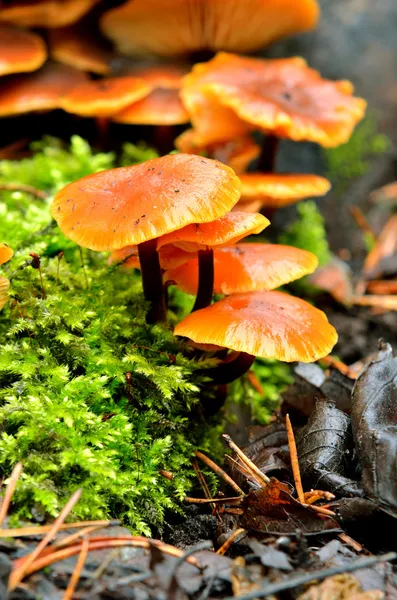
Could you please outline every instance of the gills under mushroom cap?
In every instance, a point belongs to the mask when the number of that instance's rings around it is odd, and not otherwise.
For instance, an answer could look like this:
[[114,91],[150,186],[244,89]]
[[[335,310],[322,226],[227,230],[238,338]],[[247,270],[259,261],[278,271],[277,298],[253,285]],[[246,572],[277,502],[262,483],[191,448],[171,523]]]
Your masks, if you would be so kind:
[[272,358],[287,362],[299,361],[304,362],[312,362],[329,354],[337,340],[336,331],[329,323],[324,313],[302,300],[278,291],[239,294],[228,297],[206,308],[193,312],[182,320],[175,328],[174,334],[186,337],[197,343],[215,345],[265,358]]
[[230,168],[216,161],[194,155],[176,154],[153,159],[134,166],[118,168],[90,175],[68,185],[56,194],[50,211],[64,234],[82,246],[101,251],[115,250],[130,245],[135,245],[161,236],[193,223],[203,223],[216,220],[230,211],[239,199],[241,185],[239,179]]
[[33,2],[15,0],[7,6],[0,7],[0,22],[5,22],[27,27],[43,27],[47,28],[58,27],[62,27],[76,22],[96,4],[99,0],[40,0]]

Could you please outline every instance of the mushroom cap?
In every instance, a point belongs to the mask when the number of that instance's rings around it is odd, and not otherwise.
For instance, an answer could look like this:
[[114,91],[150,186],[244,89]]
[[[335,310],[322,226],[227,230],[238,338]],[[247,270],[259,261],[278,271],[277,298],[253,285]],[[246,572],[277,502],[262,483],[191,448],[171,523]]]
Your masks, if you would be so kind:
[[[293,247],[275,244],[241,243],[233,246],[214,249],[214,293],[227,295],[247,292],[271,290],[296,280],[314,271],[318,264],[318,259],[313,253]],[[165,276],[166,280],[173,280],[185,293],[196,294],[198,287],[198,261],[196,257],[166,272]]]
[[197,0],[193,2],[185,0],[130,0],[121,6],[110,10],[103,15],[101,21],[101,29],[115,44],[121,53],[134,55],[153,54],[166,56],[184,54],[203,49],[215,51],[221,49],[239,52],[251,52],[287,35],[308,30],[315,26],[319,15],[317,0],[245,0],[241,2],[233,0]]
[[331,183],[323,177],[309,174],[256,173],[247,173],[239,175],[242,183],[242,191],[240,203],[241,210],[243,210],[245,202],[260,201],[262,206],[276,208],[289,205],[303,199],[325,195],[331,189]]
[[[216,123],[212,118],[211,111],[208,116],[202,114],[203,103],[220,105],[231,111],[248,126],[268,132],[280,137],[290,138],[296,141],[305,140],[316,142],[326,147],[336,146],[348,140],[354,127],[364,115],[366,107],[366,101],[352,96],[353,86],[349,81],[331,81],[322,78],[318,72],[308,67],[304,59],[297,57],[285,59],[257,59],[220,52],[209,62],[195,65],[192,71],[183,79],[182,98],[191,116],[192,123],[201,136],[210,137],[211,126],[215,128],[214,138],[218,136]],[[222,110],[218,107],[218,119]]]
[[337,333],[329,323],[325,314],[303,300],[278,291],[268,291],[232,295],[206,308],[193,312],[183,319],[175,328],[175,335],[184,336],[198,343],[213,344],[264,358],[272,358],[287,362],[299,361],[304,362],[312,362],[329,354],[337,340]]
[[190,224],[213,221],[228,212],[239,199],[241,185],[239,179],[230,168],[216,161],[194,155],[176,154],[153,159],[137,165],[112,169],[87,176],[66,186],[55,195],[50,211],[64,234],[82,246],[101,251],[108,251],[154,239]]
[[252,161],[259,156],[261,149],[259,145],[255,143],[250,135],[243,135],[224,142],[207,146],[200,144],[196,137],[196,133],[194,129],[186,129],[175,141],[175,145],[181,152],[198,154],[205,153],[231,167],[237,174],[244,173]]
[[9,280],[6,278],[2,276],[0,276],[0,310],[2,309],[7,302],[9,298],[8,289],[9,291],[10,284]]
[[27,31],[4,25],[0,25],[0,76],[16,73],[33,71],[39,68],[45,61],[47,57],[47,51],[44,42],[40,36],[32,32]]
[[48,62],[39,70],[32,73],[12,76],[0,85],[0,117],[26,113],[34,111],[44,111],[60,108],[61,101],[61,97],[73,87],[82,83],[87,79],[86,74],[78,70],[68,66]]
[[5,263],[9,261],[12,257],[14,253],[12,249],[8,245],[4,243],[0,243],[0,265]]
[[98,80],[87,81],[76,87],[63,97],[62,102],[62,107],[65,111],[82,116],[89,117],[110,117],[116,114],[131,104],[139,100],[150,93],[151,89],[150,85],[140,78],[129,76],[117,77]]
[[51,30],[48,32],[51,57],[58,62],[69,65],[82,70],[102,75],[108,75],[110,71],[110,65],[111,55],[101,47],[93,35],[92,37],[87,30],[77,26],[71,26]]
[[[162,248],[159,252],[160,265],[162,269],[172,269],[182,264],[191,258],[191,253],[189,253],[172,245],[170,245]],[[140,269],[140,264],[137,246],[129,246],[113,251],[109,257],[108,264],[121,263],[124,268],[129,269],[133,268]]]
[[158,242],[159,249],[171,244],[188,252],[193,252],[210,247],[233,244],[245,237],[252,234],[257,234],[264,230],[270,223],[269,219],[258,213],[246,213],[241,212],[231,212],[212,222],[190,224],[182,228],[161,237]]
[[190,67],[181,63],[167,64],[142,64],[134,65],[130,74],[143,79],[154,88],[180,89],[184,76],[190,71]]
[[125,108],[113,117],[113,121],[124,124],[161,125],[172,125],[183,124],[189,121],[190,117],[181,100],[178,89],[168,88],[156,88],[145,97]]
[[0,22],[5,22],[27,27],[43,27],[47,28],[62,27],[76,22],[96,4],[99,0],[43,0],[32,3],[30,2],[13,2],[8,6],[0,7]]

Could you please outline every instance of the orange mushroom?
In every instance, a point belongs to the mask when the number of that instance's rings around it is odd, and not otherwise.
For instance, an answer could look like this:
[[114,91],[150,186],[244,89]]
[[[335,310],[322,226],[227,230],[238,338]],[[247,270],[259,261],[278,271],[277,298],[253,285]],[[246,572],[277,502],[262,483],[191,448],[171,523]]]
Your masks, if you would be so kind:
[[241,52],[248,52],[256,50],[280,38],[291,34],[308,30],[315,26],[319,13],[317,0],[246,0],[239,2],[232,0],[197,0],[193,2],[184,0],[130,0],[124,4],[105,13],[101,20],[102,31],[114,42],[120,52],[126,54],[154,54],[166,56],[184,54],[202,50],[217,50],[222,49]]
[[[182,99],[189,112],[198,138],[206,142],[217,141],[227,134],[223,127],[218,127],[216,119],[222,120],[222,107],[248,128],[261,130],[281,138],[289,138],[296,141],[304,140],[316,142],[326,147],[336,146],[347,141],[356,125],[365,113],[366,101],[352,96],[353,86],[349,81],[331,81],[322,78],[318,72],[308,67],[303,59],[298,57],[285,59],[256,59],[220,52],[209,62],[195,65],[191,73],[185,77],[182,92]],[[207,105],[211,108],[205,112],[202,107]]]
[[151,90],[150,85],[140,78],[128,76],[89,81],[83,83],[72,90],[62,98],[62,107],[65,111],[82,116],[89,117],[110,117],[116,114],[130,104],[139,100],[148,94]]
[[34,33],[8,26],[0,25],[0,76],[16,73],[33,71],[41,67],[47,57],[47,53],[45,45],[41,37]]
[[175,141],[175,145],[181,152],[197,154],[205,154],[212,158],[219,160],[233,169],[238,174],[244,173],[247,169],[250,163],[259,156],[261,149],[259,145],[254,142],[250,135],[246,135],[235,138],[222,143],[206,145],[200,144],[196,137],[194,129],[188,129],[181,134]]
[[[162,248],[158,251],[159,255],[160,266],[163,270],[176,268],[191,258],[191,253],[180,249],[174,246],[170,245]],[[140,266],[137,246],[128,246],[112,252],[108,260],[109,265],[116,263],[122,264],[123,267],[127,269],[140,269]]]
[[138,249],[145,297],[150,304],[148,321],[165,320],[166,316],[161,272],[157,248],[157,238],[192,223],[202,223],[212,221],[228,212],[238,200],[240,195],[240,181],[230,168],[216,161],[192,155],[176,154],[150,160],[134,166],[113,169],[91,175],[68,185],[55,195],[50,211],[64,234],[80,245],[99,251],[115,250],[130,245],[138,245]]
[[248,173],[239,175],[242,183],[242,192],[240,201],[234,210],[245,210],[250,213],[249,207],[252,206],[253,211],[259,210],[258,206],[266,208],[275,209],[295,203],[300,200],[325,195],[331,187],[330,181],[320,176],[303,174],[259,173]]
[[[238,293],[257,291],[268,291],[291,282],[313,272],[319,263],[316,256],[310,252],[289,246],[274,244],[241,243],[233,246],[214,248],[214,293],[228,295]],[[195,257],[189,261],[170,269],[165,273],[164,280],[174,281],[185,293],[196,294],[198,287],[198,261]]]
[[[8,292],[10,284],[9,280],[1,275],[0,278],[0,311],[7,302],[9,297]],[[12,258],[13,254],[13,250],[6,244],[0,242],[0,265],[6,263]]]
[[174,125],[183,124],[189,121],[189,115],[183,105],[177,89],[169,88],[157,88],[149,93],[146,97],[128,106],[118,113],[113,118],[114,121],[122,124],[157,125]]
[[6,22],[25,27],[43,27],[47,28],[58,27],[62,27],[76,22],[96,4],[99,0],[41,0],[35,2],[17,1],[10,2],[8,6],[1,5],[0,10],[0,22]]
[[48,33],[49,38],[50,54],[53,59],[61,63],[72,66],[81,70],[103,75],[109,75],[110,69],[111,54],[102,47],[88,29],[80,26],[71,26],[50,30]]
[[12,257],[14,253],[12,249],[6,244],[4,243],[0,243],[0,265],[1,265],[9,261]]
[[47,63],[39,70],[29,74],[11,76],[4,82],[2,82],[0,90],[0,116],[6,116],[26,113],[34,111],[45,111],[60,108],[61,100],[62,96],[75,86],[85,81],[88,77],[82,72],[69,66],[53,63]]
[[216,345],[241,353],[235,358],[205,372],[218,383],[228,383],[243,374],[251,365],[255,357],[272,358],[287,362],[297,361],[312,362],[329,354],[337,340],[336,331],[328,322],[324,313],[301,299],[276,291],[237,294],[230,296],[208,307],[189,314],[175,328],[175,335],[186,337],[196,343]]

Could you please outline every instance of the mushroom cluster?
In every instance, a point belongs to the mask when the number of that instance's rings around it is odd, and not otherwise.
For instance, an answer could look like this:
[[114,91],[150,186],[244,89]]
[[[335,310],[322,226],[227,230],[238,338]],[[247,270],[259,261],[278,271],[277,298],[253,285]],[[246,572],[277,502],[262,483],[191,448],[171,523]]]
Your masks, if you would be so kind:
[[[218,350],[225,348],[233,352],[209,374],[217,383],[226,383],[236,378],[248,369],[256,356],[276,358],[285,361],[315,361],[330,352],[337,339],[335,329],[328,323],[325,314],[304,301],[274,289],[314,271],[318,260],[310,252],[282,245],[238,243],[247,236],[259,233],[269,225],[268,219],[261,214],[232,210],[240,199],[241,182],[232,169],[218,161],[191,154],[180,153],[149,160],[138,165],[108,170],[85,177],[66,186],[55,195],[50,211],[63,233],[81,246],[98,251],[111,251],[111,261],[121,261],[124,266],[139,268],[142,275],[143,292],[148,305],[147,321],[153,323],[167,321],[166,289],[170,283],[178,285],[185,291],[197,295],[192,312],[176,326],[175,334]],[[212,305],[213,292],[226,296]]]

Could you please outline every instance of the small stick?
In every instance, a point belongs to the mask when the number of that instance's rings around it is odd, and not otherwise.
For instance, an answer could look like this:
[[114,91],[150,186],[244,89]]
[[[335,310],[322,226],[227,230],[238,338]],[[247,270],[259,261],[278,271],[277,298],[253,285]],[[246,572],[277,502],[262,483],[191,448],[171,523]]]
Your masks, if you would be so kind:
[[330,355],[329,355],[322,358],[318,361],[320,365],[327,367],[332,366],[343,374],[352,379],[356,379],[357,375],[351,371],[348,365],[347,365],[341,361]]
[[9,507],[15,490],[16,485],[19,479],[23,469],[22,465],[19,461],[13,469],[1,504],[0,509],[0,528],[8,512]]
[[[41,535],[46,533],[51,530],[52,525],[46,525],[42,526],[34,526],[12,529],[6,529],[0,530],[0,538],[11,537],[21,537]],[[78,528],[84,528],[88,526],[113,526],[121,524],[119,520],[114,520],[110,521],[106,520],[99,520],[95,521],[77,522],[68,524],[64,524],[59,527],[58,531],[60,531]]]
[[309,492],[305,492],[304,495],[304,500],[306,504],[312,504],[317,501],[320,500],[324,500],[324,499],[328,502],[335,499],[335,495],[329,492],[324,491],[320,490],[310,490]]
[[397,295],[373,295],[359,296],[355,295],[350,298],[349,302],[353,305],[372,307],[385,309],[388,310],[397,310]]
[[220,555],[224,555],[237,539],[238,538],[240,539],[241,534],[246,534],[247,532],[246,530],[242,528],[237,528],[233,533],[222,545],[217,551],[216,554]]
[[325,516],[329,516],[331,517],[335,516],[336,513],[322,506],[319,506],[308,504],[303,503],[302,506],[309,508],[313,511]]
[[305,499],[302,484],[301,478],[298,458],[296,445],[295,438],[290,419],[288,413],[286,416],[286,426],[290,456],[291,465],[296,489],[299,502],[303,504],[305,503]]
[[242,499],[241,496],[225,498],[196,498],[185,496],[183,500],[188,503],[197,504],[206,504],[210,503],[227,504],[231,503],[240,504]]
[[[193,460],[192,465],[201,486],[203,490],[204,494],[207,499],[212,500],[212,496],[204,476],[195,460]],[[217,517],[219,517],[219,512],[215,503],[211,502],[211,506],[212,510],[216,512]]]
[[357,552],[362,552],[364,548],[361,544],[345,533],[341,533],[337,535],[344,543],[348,545],[352,548]]
[[210,468],[220,477],[234,489],[239,495],[243,496],[245,495],[243,491],[234,481],[231,477],[210,459],[200,451],[195,451],[195,455],[206,464]]
[[80,488],[72,496],[63,508],[56,520],[52,525],[50,530],[43,539],[36,547],[31,554],[28,555],[20,567],[11,572],[9,580],[9,591],[13,591],[20,583],[32,564],[55,536],[59,529],[59,527],[65,520],[73,508],[80,498],[82,491]]
[[357,205],[354,205],[348,208],[350,212],[357,224],[360,229],[366,234],[370,236],[375,243],[377,236],[374,230],[369,223],[367,219],[361,210]]
[[172,481],[174,477],[174,475],[172,472],[165,470],[159,470],[159,474],[166,479]]
[[223,434],[222,437],[233,451],[237,454],[240,459],[251,473],[255,479],[262,487],[270,482],[270,478],[260,471],[260,470],[242,451],[233,441],[228,434]]
[[83,254],[81,246],[77,246],[79,247],[79,251],[81,263],[81,266],[83,270],[86,286],[87,290],[89,286],[88,279],[85,267],[84,261]]
[[103,528],[103,525],[94,525],[85,528],[70,535],[56,542],[52,546],[52,548],[59,548],[71,545],[75,540],[86,536],[90,533],[97,531]]
[[59,282],[59,278],[60,262],[64,255],[64,252],[62,251],[60,251],[57,257],[58,261],[57,267],[56,282],[56,287],[57,287]]
[[87,537],[83,538],[81,550],[74,570],[69,581],[67,588],[64,595],[63,600],[72,600],[76,587],[80,578],[81,574],[83,568],[88,554],[89,542]]
[[14,183],[0,183],[0,191],[18,191],[30,194],[41,200],[45,200],[50,196],[47,192],[39,190],[32,186],[24,184]]
[[264,390],[259,380],[253,371],[248,371],[246,375],[249,382],[253,389],[262,396],[266,395],[265,394]]
[[390,295],[397,294],[397,280],[371,280],[373,281],[368,281],[367,286],[367,291],[372,294],[381,295]]

